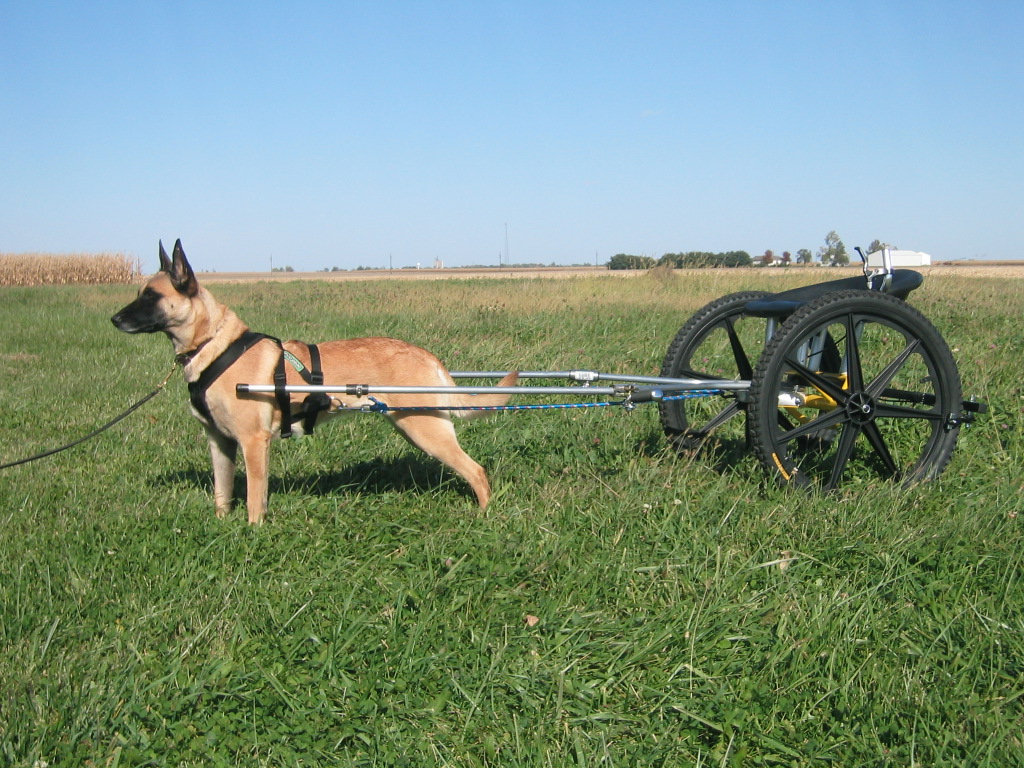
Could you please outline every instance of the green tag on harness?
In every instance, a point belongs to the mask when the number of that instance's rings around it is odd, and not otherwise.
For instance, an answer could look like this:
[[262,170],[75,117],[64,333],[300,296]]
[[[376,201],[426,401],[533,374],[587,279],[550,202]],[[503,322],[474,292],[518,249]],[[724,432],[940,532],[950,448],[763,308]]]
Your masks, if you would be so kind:
[[297,372],[301,373],[305,370],[305,366],[303,364],[295,355],[284,349],[283,354],[286,361],[293,366],[293,367]]

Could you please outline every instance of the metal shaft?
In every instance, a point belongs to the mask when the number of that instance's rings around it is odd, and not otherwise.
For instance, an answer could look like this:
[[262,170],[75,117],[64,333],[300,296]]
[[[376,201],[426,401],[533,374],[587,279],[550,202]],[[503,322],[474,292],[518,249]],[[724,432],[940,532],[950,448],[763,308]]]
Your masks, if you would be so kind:
[[[290,393],[312,393],[343,394],[359,396],[374,394],[464,394],[471,395],[504,394],[514,395],[523,394],[573,395],[623,395],[628,394],[622,387],[592,387],[570,386],[557,387],[533,386],[514,386],[508,387],[486,386],[401,386],[358,384],[335,385],[285,385],[284,390]],[[272,393],[276,391],[275,385],[249,384],[238,384],[236,388],[238,393]]]
[[[520,371],[518,376],[522,379],[538,378],[567,379],[585,383],[599,381],[605,381],[657,385],[672,389],[715,389],[726,390],[749,389],[750,380],[730,380],[656,377],[621,374],[610,374],[587,370],[571,370],[569,371]],[[474,378],[485,379],[490,378],[501,379],[511,371],[449,371],[453,379]]]

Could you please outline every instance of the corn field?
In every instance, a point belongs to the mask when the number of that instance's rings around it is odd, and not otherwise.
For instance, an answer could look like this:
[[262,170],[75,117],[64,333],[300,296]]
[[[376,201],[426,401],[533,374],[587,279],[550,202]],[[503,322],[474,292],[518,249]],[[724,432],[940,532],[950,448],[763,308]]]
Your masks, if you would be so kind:
[[141,267],[138,260],[119,253],[97,254],[0,254],[0,286],[23,286],[77,284],[130,283],[140,275]]

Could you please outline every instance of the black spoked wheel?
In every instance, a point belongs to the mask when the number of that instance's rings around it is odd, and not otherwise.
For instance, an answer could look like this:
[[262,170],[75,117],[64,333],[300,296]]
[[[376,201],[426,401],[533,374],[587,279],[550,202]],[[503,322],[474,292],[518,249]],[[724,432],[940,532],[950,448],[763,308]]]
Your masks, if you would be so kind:
[[[734,380],[749,380],[765,342],[766,319],[745,315],[744,308],[748,302],[770,295],[766,292],[751,291],[731,294],[717,299],[696,312],[679,331],[666,353],[661,372],[662,377]],[[679,452],[689,452],[702,448],[713,434],[716,445],[732,449],[744,448],[747,443],[745,405],[733,395],[662,401],[659,406],[661,424],[670,443]]]
[[943,471],[952,456],[960,426],[954,416],[961,408],[961,386],[956,364],[945,341],[931,323],[913,307],[891,296],[869,291],[844,291],[829,294],[799,309],[779,327],[754,370],[750,393],[749,417],[754,448],[765,468],[783,483],[831,490],[843,483],[890,479],[907,484],[933,479]]

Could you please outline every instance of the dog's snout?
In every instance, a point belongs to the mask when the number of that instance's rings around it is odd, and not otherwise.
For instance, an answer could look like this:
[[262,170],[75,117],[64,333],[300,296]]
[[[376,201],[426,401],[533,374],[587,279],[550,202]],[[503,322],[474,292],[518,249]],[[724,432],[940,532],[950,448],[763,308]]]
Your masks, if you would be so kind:
[[110,319],[113,325],[119,330],[126,332],[131,332],[133,324],[129,319],[124,310],[122,310],[112,316]]
[[112,323],[118,330],[131,334],[150,333],[162,330],[166,327],[165,318],[159,307],[158,294],[151,294],[144,292],[139,298],[121,309],[110,318]]

